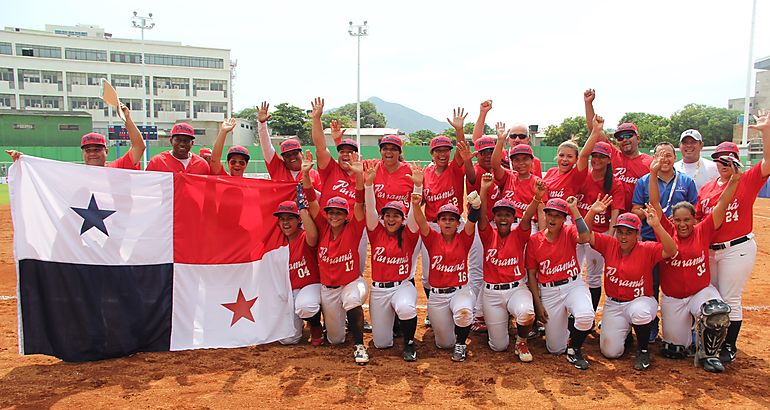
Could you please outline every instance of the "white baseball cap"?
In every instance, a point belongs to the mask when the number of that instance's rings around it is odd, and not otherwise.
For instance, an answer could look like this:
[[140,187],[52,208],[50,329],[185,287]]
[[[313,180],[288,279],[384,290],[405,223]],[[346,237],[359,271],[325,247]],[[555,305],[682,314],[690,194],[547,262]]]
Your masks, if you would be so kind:
[[686,138],[686,137],[690,137],[696,140],[701,142],[703,141],[702,136],[698,130],[692,129],[688,129],[681,134],[680,138],[680,142]]

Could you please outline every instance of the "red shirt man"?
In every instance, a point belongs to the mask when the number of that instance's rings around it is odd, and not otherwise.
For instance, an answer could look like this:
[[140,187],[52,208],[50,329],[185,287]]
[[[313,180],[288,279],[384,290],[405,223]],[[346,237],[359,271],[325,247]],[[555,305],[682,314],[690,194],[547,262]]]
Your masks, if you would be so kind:
[[153,171],[196,174],[205,175],[210,175],[210,166],[204,159],[194,153],[190,152],[195,136],[193,127],[186,123],[177,123],[172,128],[170,140],[172,149],[161,153],[153,157],[148,164],[146,170]]

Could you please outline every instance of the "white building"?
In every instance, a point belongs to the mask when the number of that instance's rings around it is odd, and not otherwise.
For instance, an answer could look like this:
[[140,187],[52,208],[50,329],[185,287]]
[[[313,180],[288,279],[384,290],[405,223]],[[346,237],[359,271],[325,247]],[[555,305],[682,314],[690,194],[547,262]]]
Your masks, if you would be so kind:
[[[45,31],[6,27],[0,34],[0,107],[57,111],[85,111],[91,114],[95,131],[106,133],[109,125],[117,125],[121,122],[99,97],[100,79],[105,77],[115,87],[121,100],[130,108],[132,117],[137,124],[157,125],[161,136],[178,121],[187,121],[197,128],[195,122],[221,122],[232,112],[230,50],[188,46],[175,42],[121,39],[114,38],[100,27],[89,25],[63,26],[46,25]],[[201,128],[201,143],[212,142],[216,134],[209,136],[207,130]]]

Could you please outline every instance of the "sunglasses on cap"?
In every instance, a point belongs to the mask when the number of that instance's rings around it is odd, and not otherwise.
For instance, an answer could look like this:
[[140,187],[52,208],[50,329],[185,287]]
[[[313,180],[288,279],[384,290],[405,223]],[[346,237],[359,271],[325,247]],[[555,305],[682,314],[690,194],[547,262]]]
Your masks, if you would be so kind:
[[529,136],[527,134],[511,133],[513,134],[509,134],[508,137],[514,139],[525,139]]
[[626,139],[630,139],[636,136],[636,134],[632,132],[630,133],[624,133],[619,135],[615,135],[615,139],[619,141],[621,141]]

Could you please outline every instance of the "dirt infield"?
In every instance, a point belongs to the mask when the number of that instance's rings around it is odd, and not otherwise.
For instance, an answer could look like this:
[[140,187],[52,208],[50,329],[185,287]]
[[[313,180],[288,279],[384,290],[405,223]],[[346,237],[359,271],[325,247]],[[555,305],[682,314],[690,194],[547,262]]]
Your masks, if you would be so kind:
[[[738,360],[719,376],[694,368],[691,361],[674,361],[654,355],[651,370],[641,373],[634,371],[632,353],[618,360],[605,360],[599,352],[598,335],[590,335],[584,349],[592,367],[587,371],[579,371],[567,363],[564,357],[547,354],[542,339],[530,343],[536,361],[527,365],[514,358],[512,352],[494,353],[487,347],[485,335],[473,334],[469,349],[469,360],[462,364],[449,361],[450,352],[435,348],[432,331],[418,325],[418,362],[406,363],[400,359],[401,341],[393,349],[377,350],[365,335],[372,362],[363,368],[352,363],[352,345],[312,347],[305,343],[288,348],[277,344],[247,348],[137,354],[126,358],[71,365],[47,356],[18,356],[16,282],[12,245],[12,229],[8,205],[0,207],[0,407],[24,407],[241,408],[289,406],[304,408],[356,407],[391,408],[396,406],[448,408],[502,406],[535,408],[652,407],[754,408],[770,406],[770,284],[770,200],[760,198],[755,205],[755,230],[759,247],[758,260],[744,296],[744,305],[753,307],[746,312],[739,344]],[[422,293],[418,304],[426,304]],[[426,311],[418,312],[422,320]]]

